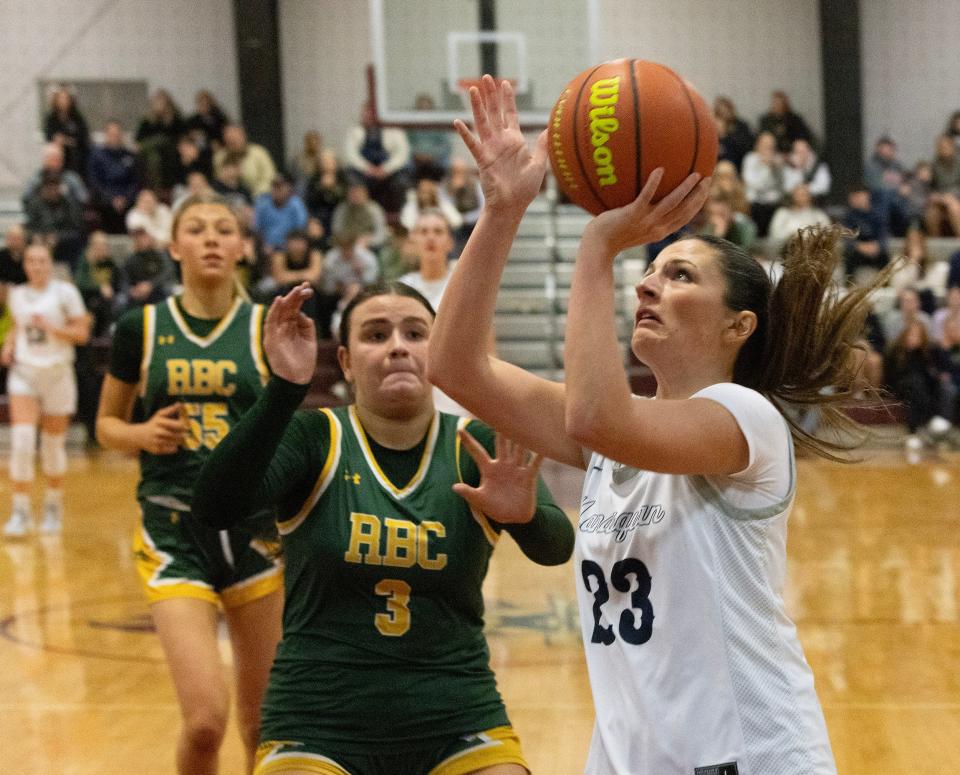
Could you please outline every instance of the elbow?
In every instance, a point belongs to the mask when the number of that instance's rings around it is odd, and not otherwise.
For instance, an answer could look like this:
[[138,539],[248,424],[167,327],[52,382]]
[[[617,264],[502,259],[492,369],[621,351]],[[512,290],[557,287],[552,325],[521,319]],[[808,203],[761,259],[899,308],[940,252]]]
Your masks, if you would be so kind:
[[589,449],[595,449],[599,429],[603,427],[603,418],[597,408],[586,402],[570,401],[568,393],[568,400],[565,410],[564,422],[566,434],[580,446]]

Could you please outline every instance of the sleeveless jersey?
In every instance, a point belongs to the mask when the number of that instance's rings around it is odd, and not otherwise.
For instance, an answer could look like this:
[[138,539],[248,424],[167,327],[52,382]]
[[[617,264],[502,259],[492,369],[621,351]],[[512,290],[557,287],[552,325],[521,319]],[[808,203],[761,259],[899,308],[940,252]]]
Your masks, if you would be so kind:
[[[456,430],[469,422],[440,412],[433,417],[417,472],[403,487],[389,480],[376,461],[353,406],[321,410],[307,416],[308,428],[330,439],[329,451],[311,494],[298,512],[279,521],[285,567],[286,600],[284,632],[263,706],[262,740],[291,740],[358,753],[416,750],[434,745],[436,741],[509,723],[492,674],[484,632],[481,587],[498,534],[483,515],[475,512],[451,488],[470,467],[460,465],[467,453],[461,450]],[[471,473],[467,483],[475,485],[479,477]]]
[[58,327],[64,326],[72,319],[78,318],[86,314],[86,309],[78,289],[71,283],[53,277],[42,290],[27,284],[15,285],[9,292],[9,308],[16,325],[15,360],[17,364],[42,368],[72,364],[74,360],[74,345],[33,325],[31,320],[35,316],[42,316]]
[[137,492],[139,499],[159,496],[184,500],[189,505],[194,482],[206,457],[257,398],[269,377],[261,343],[263,307],[236,299],[229,311],[206,337],[199,337],[192,332],[171,296],[166,301],[143,307],[143,359],[141,364],[140,397],[145,417],[149,418],[159,409],[180,401],[184,406],[183,418],[189,428],[187,438],[175,454],[157,456],[144,451],[140,453],[141,477]]
[[836,771],[811,672],[781,598],[786,571],[787,518],[793,501],[795,470],[789,433],[774,407],[760,395],[737,385],[716,385],[700,393],[730,408],[730,395],[741,405],[733,411],[753,451],[755,446],[740,417],[754,411],[753,427],[775,438],[780,463],[789,456],[789,493],[766,508],[746,509],[733,504],[713,477],[671,475],[633,469],[596,454],[589,461],[582,497],[575,553],[576,582],[584,644],[597,717],[586,772],[590,775],[702,775],[834,775]]

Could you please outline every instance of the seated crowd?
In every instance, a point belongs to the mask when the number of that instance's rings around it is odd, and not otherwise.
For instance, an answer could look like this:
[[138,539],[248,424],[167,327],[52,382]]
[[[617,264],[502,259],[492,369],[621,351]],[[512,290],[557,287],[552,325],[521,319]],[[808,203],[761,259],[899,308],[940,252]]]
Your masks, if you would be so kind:
[[[420,254],[412,236],[423,213],[445,220],[451,236],[451,259],[460,252],[484,204],[475,170],[452,153],[452,131],[381,127],[370,105],[362,105],[358,123],[348,133],[340,153],[325,145],[319,131],[306,132],[301,149],[283,166],[230,119],[209,91],[197,92],[194,113],[186,118],[167,91],[156,90],[136,131],[109,120],[93,143],[71,91],[60,87],[52,95],[40,165],[22,193],[24,223],[10,228],[0,255],[0,305],[10,284],[24,281],[21,265],[24,246],[34,239],[48,243],[62,272],[73,277],[94,320],[94,337],[109,336],[113,322],[127,310],[165,298],[177,288],[177,267],[166,252],[173,212],[186,196],[215,191],[239,211],[248,236],[243,278],[250,298],[264,302],[305,280],[316,288],[310,307],[321,337],[333,337],[339,312],[362,285],[378,278],[394,279],[418,270]],[[846,207],[828,208],[833,186],[829,166],[818,155],[816,137],[779,90],[753,131],[727,96],[713,103],[721,147],[709,202],[685,230],[722,236],[752,252],[776,274],[781,250],[798,228],[839,221],[851,231],[844,247],[845,280],[853,283],[887,267],[891,260],[889,238],[903,238],[905,258],[889,280],[897,295],[896,308],[874,321],[863,336],[869,352],[864,372],[869,382],[885,386],[907,405],[912,446],[928,431],[936,435],[960,418],[956,401],[960,388],[960,250],[947,261],[930,260],[926,237],[960,236],[960,122],[955,114],[934,144],[933,157],[905,167],[891,138],[879,137],[865,166],[865,181],[846,192]],[[430,108],[430,96],[420,95],[417,108]],[[129,245],[125,255],[117,254],[118,244]]]

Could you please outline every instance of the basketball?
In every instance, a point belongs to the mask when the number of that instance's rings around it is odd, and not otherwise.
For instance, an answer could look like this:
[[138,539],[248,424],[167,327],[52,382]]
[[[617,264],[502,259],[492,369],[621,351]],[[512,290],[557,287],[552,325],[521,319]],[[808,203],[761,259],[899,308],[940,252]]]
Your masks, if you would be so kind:
[[548,128],[548,149],[552,168],[562,190],[571,201],[593,214],[626,205],[636,198],[650,173],[658,167],[664,167],[664,176],[652,201],[659,201],[694,171],[708,177],[715,167],[718,148],[718,137],[712,112],[699,94],[673,70],[655,62],[633,59],[619,59],[595,66],[576,76],[565,88],[552,108]]

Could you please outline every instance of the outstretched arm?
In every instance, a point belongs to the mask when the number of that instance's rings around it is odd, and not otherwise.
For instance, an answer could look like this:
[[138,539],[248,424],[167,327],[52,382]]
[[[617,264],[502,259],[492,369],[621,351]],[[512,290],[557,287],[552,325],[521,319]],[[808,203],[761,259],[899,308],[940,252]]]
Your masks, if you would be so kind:
[[470,95],[474,121],[474,133],[458,120],[454,126],[476,160],[486,204],[446,289],[430,339],[429,376],[433,383],[479,418],[509,435],[522,445],[561,462],[583,468],[580,447],[564,431],[564,386],[540,378],[490,355],[487,346],[492,331],[496,295],[513,240],[526,207],[539,192],[546,166],[546,132],[542,133],[531,151],[520,131],[513,92],[508,82],[497,83],[489,76],[484,76],[479,90],[471,86]]

